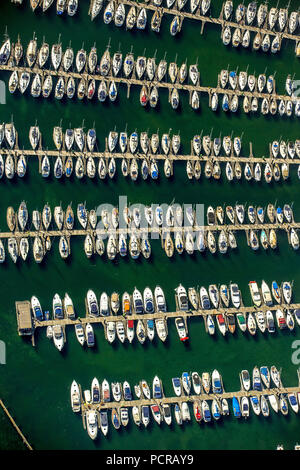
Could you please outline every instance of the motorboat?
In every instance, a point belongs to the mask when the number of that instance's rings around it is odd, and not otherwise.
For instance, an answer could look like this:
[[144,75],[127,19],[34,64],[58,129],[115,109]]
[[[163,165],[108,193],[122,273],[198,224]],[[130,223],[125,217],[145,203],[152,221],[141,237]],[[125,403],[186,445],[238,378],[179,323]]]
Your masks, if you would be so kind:
[[31,302],[31,307],[35,321],[42,321],[44,318],[43,312],[41,306],[41,305],[37,297],[33,296],[32,295]]
[[212,373],[211,380],[213,394],[219,394],[223,392],[222,379],[220,373],[215,369]]
[[189,307],[188,304],[188,298],[187,293],[185,288],[180,284],[175,290],[176,294],[176,298],[178,303],[178,309],[183,311],[187,311]]
[[254,304],[256,307],[260,307],[262,303],[261,295],[256,281],[250,281],[249,284],[250,293]]
[[175,318],[175,324],[180,341],[182,341],[184,342],[188,340],[189,339],[186,326],[182,317],[179,317]]
[[248,329],[251,335],[254,336],[256,333],[256,324],[254,315],[251,313],[248,314],[247,325]]
[[98,418],[97,411],[94,409],[88,409],[85,414],[86,424],[87,429],[89,437],[93,440],[95,440],[97,436],[98,432]]
[[86,340],[86,337],[84,329],[82,324],[78,323],[74,325],[74,326],[76,337],[79,343],[83,346]]
[[71,385],[70,396],[71,394],[71,403],[72,411],[76,413],[81,411],[81,399],[80,390],[79,386],[75,380],[74,379]]
[[63,330],[61,325],[54,325],[53,328],[53,341],[56,348],[60,351],[63,349],[65,343]]
[[230,294],[232,303],[235,308],[239,308],[241,304],[241,296],[240,291],[237,284],[235,283],[231,283],[230,286]]
[[240,377],[242,385],[245,391],[249,391],[251,387],[251,380],[250,375],[248,371],[249,370],[242,370],[240,374]]

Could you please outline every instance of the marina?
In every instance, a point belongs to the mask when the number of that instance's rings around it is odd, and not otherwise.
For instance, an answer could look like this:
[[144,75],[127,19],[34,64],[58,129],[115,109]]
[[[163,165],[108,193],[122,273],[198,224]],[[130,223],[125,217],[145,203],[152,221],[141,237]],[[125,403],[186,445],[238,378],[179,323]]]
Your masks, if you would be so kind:
[[[19,6],[9,0],[1,3],[2,33],[0,44],[0,190],[1,204],[0,257],[2,282],[0,355],[5,346],[7,363],[0,372],[1,399],[14,421],[3,412],[5,422],[0,421],[0,449],[23,447],[23,435],[33,450],[96,449],[116,455],[122,451],[182,451],[190,454],[201,449],[297,449],[300,399],[298,352],[300,309],[298,293],[299,220],[300,141],[298,128],[299,14],[297,1],[242,2],[198,0],[103,1],[23,0]],[[77,6],[74,16],[68,15],[68,4]],[[38,403],[38,414],[32,405]]]

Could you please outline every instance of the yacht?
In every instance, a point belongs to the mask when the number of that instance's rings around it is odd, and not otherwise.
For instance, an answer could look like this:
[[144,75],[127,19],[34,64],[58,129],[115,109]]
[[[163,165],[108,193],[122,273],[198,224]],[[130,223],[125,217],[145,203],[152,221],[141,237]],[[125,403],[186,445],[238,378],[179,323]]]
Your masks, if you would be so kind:
[[85,342],[86,338],[84,329],[82,324],[79,323],[74,325],[76,337],[79,343],[83,346]]
[[240,291],[237,284],[235,283],[231,283],[230,286],[230,291],[231,299],[232,303],[235,308],[240,308],[241,304],[241,296]]
[[249,284],[250,293],[252,298],[252,300],[255,306],[260,307],[262,303],[262,301],[259,289],[256,281],[250,281]]
[[109,316],[109,299],[107,294],[105,293],[107,292],[103,292],[100,297],[99,305],[100,307],[99,311],[101,316]]
[[44,319],[43,311],[42,310],[41,305],[37,297],[33,296],[31,299],[31,308],[33,312],[33,317],[34,315],[35,320],[40,321]]
[[165,342],[168,334],[166,321],[163,319],[155,319],[155,325],[156,329],[159,339],[163,342]]
[[60,351],[63,349],[65,340],[64,339],[64,335],[63,330],[61,325],[54,325],[53,328],[53,341],[56,348]]
[[186,342],[189,338],[187,334],[187,330],[183,319],[182,317],[179,317],[175,318],[175,324],[180,341]]
[[97,411],[93,409],[88,409],[86,412],[85,416],[86,420],[86,425],[89,437],[93,440],[95,440],[97,436],[98,432],[98,418]]
[[145,313],[154,313],[154,301],[152,292],[149,287],[145,288],[143,295]]
[[71,392],[70,390],[71,398],[71,403],[72,411],[76,413],[81,411],[81,401],[80,388],[76,381],[74,379],[71,385]]
[[85,332],[86,334],[86,338],[87,346],[90,347],[94,347],[95,343],[95,339],[94,332],[92,325],[89,323],[87,323]]
[[251,387],[251,380],[250,375],[248,371],[249,370],[242,370],[240,374],[240,377],[242,385],[245,391],[249,391]]
[[176,294],[176,298],[178,303],[178,309],[183,311],[187,311],[189,307],[188,304],[188,299],[186,289],[180,284],[175,290]]
[[99,315],[99,311],[97,299],[95,293],[91,290],[89,290],[87,294],[86,301],[87,301],[88,311],[89,315],[93,317],[98,317]]

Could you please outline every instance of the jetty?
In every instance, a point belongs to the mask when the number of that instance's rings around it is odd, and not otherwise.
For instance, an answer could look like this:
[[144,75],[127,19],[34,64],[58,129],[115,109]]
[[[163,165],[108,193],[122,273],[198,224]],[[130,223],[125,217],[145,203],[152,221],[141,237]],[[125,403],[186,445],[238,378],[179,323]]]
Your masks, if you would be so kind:
[[3,410],[21,439],[28,450],[33,450],[32,446],[31,446],[19,427],[14,419],[11,415],[4,403],[2,399],[0,399],[0,405]]
[[168,155],[160,152],[155,154],[150,151],[146,154],[141,151],[132,154],[130,151],[123,152],[110,152],[107,147],[107,139],[104,151],[89,152],[85,147],[84,151],[74,150],[67,151],[64,147],[60,150],[50,150],[41,148],[35,149],[21,149],[17,147],[12,149],[4,148],[0,148],[0,153],[4,156],[11,155],[17,158],[22,155],[32,158],[35,157],[40,160],[46,155],[53,158],[61,157],[63,161],[70,157],[75,159],[79,157],[86,159],[91,157],[97,159],[103,158],[108,160],[112,158],[119,159],[125,159],[130,160],[135,159],[140,160],[145,159],[150,160],[172,160],[173,162],[180,161],[201,161],[199,162],[214,161],[236,163],[236,162],[254,164],[258,163],[265,164],[281,164],[285,163],[289,165],[300,165],[300,159],[296,155],[295,158],[285,157],[287,158],[274,157],[270,151],[269,156],[254,156],[252,152],[252,144],[250,141],[250,151],[249,156],[241,155],[237,156],[233,154],[233,149],[229,156],[224,154],[218,155],[214,155],[212,146],[210,156],[202,153],[198,156],[192,150],[190,154],[174,154],[171,149]]
[[[136,321],[141,320],[144,322],[151,320],[163,319],[166,323],[168,319],[180,317],[183,319],[187,329],[187,322],[195,318],[202,318],[206,327],[206,319],[208,315],[216,316],[223,313],[226,321],[227,315],[234,315],[235,317],[239,314],[254,314],[257,312],[265,312],[269,310],[273,312],[279,309],[284,310],[291,309],[300,309],[300,303],[293,303],[289,304],[282,302],[279,304],[268,306],[263,304],[259,307],[255,306],[244,306],[243,302],[239,308],[231,307],[223,307],[221,303],[218,308],[204,309],[200,308],[197,310],[193,309],[162,312],[160,311],[150,314],[145,313],[141,314],[132,313],[125,316],[120,314],[114,316],[111,311],[108,316],[90,316],[88,310],[87,304],[85,301],[85,315],[72,319],[68,318],[64,312],[64,317],[60,319],[51,319],[40,321],[32,318],[32,329],[31,334],[34,338],[35,331],[45,327],[59,325],[65,330],[66,327],[78,324],[86,325],[87,323],[94,324],[101,324],[104,329],[104,334],[107,322],[122,322],[124,323],[128,320]],[[25,302],[16,302],[16,312],[18,317],[19,304],[23,304]],[[20,332],[19,322],[18,321],[18,332],[21,337],[23,332]]]
[[90,409],[101,410],[105,410],[123,407],[144,406],[150,406],[155,404],[159,405],[166,404],[173,404],[185,402],[192,403],[196,400],[203,400],[210,401],[214,399],[232,399],[233,397],[240,398],[244,396],[250,397],[251,396],[264,396],[273,395],[277,396],[281,394],[296,393],[300,392],[300,383],[298,386],[292,387],[285,387],[265,389],[260,391],[254,390],[244,391],[246,390],[241,390],[233,392],[224,392],[220,394],[209,393],[211,394],[202,393],[198,395],[185,395],[169,397],[164,396],[159,399],[146,399],[146,398],[131,400],[122,400],[118,402],[113,401],[111,402],[89,403],[82,401],[81,406],[81,412],[84,413]]
[[219,84],[215,87],[203,86],[199,84],[194,85],[186,83],[180,83],[177,81],[173,83],[165,81],[158,81],[156,76],[152,81],[146,78],[140,79],[133,77],[114,76],[110,72],[105,76],[98,74],[91,74],[87,72],[87,64],[85,71],[80,73],[72,71],[65,72],[62,67],[58,70],[49,69],[42,69],[35,65],[31,68],[27,66],[17,66],[12,63],[7,65],[0,65],[0,71],[7,71],[12,72],[16,71],[19,73],[26,72],[30,74],[40,74],[43,79],[48,75],[59,78],[63,76],[66,80],[71,77],[78,80],[84,79],[87,83],[93,79],[95,82],[102,81],[109,83],[113,81],[117,84],[122,84],[127,86],[127,98],[129,98],[131,86],[135,85],[141,87],[146,86],[149,90],[153,87],[169,90],[169,94],[174,89],[187,92],[191,95],[193,92],[204,93],[210,96],[214,94],[226,94],[230,97],[236,95],[240,97],[256,98],[279,101],[283,100],[285,103],[290,102],[294,104],[297,99],[291,96],[278,94],[274,91],[273,93],[266,93],[253,90],[254,91],[226,88],[222,88]]
[[35,231],[27,230],[21,231],[17,230],[9,232],[0,232],[0,239],[6,239],[12,237],[20,238],[24,237],[29,238],[33,238],[37,236],[44,237],[59,237],[64,236],[69,238],[73,236],[85,236],[89,234],[92,236],[103,236],[107,239],[111,234],[117,237],[121,234],[127,235],[134,234],[138,237],[140,237],[144,234],[157,234],[163,236],[165,231],[175,234],[178,232],[183,233],[189,232],[196,233],[203,232],[205,233],[210,231],[215,232],[226,231],[224,232],[232,231],[247,232],[251,230],[281,230],[288,233],[292,228],[296,229],[300,229],[300,222],[294,222],[285,223],[267,223],[227,224],[201,225],[203,226],[198,225],[182,227],[181,226],[165,227],[163,228],[159,226],[136,228],[137,227],[111,228],[100,228],[94,229],[90,227],[86,228],[69,230],[65,229],[61,230],[43,230]]
[[285,29],[281,32],[270,30],[267,23],[267,17],[262,27],[246,24],[245,21],[238,23],[231,19],[227,20],[224,17],[224,5],[223,3],[219,17],[205,16],[201,14],[201,2],[194,13],[192,13],[176,8],[177,3],[171,8],[167,8],[161,5],[159,7],[149,2],[139,2],[132,0],[122,0],[119,2],[130,7],[134,6],[141,9],[145,8],[146,12],[150,11],[154,12],[159,11],[161,18],[165,15],[179,16],[181,23],[185,19],[200,21],[201,23],[201,35],[203,32],[204,28],[207,23],[217,25],[223,29],[227,26],[231,28],[239,28],[243,33],[247,30],[251,33],[260,33],[263,35],[269,34],[271,36],[279,35],[281,40],[284,39],[295,41],[297,43],[300,39],[299,34],[290,34],[288,31],[288,20]]

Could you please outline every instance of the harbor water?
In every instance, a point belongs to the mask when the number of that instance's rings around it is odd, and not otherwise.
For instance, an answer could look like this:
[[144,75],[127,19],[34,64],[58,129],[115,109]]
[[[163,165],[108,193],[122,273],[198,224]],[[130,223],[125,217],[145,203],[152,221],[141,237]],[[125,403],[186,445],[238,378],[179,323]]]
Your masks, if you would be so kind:
[[[186,371],[211,371],[217,368],[222,375],[226,391],[240,390],[239,374],[240,370],[264,365],[282,367],[282,380],[285,387],[298,384],[297,365],[292,362],[293,342],[300,339],[299,329],[264,336],[259,332],[253,337],[238,331],[233,335],[211,337],[206,334],[202,318],[195,318],[188,323],[190,340],[187,345],[180,342],[173,321],[168,320],[169,334],[165,345],[157,337],[153,342],[109,345],[105,339],[102,326],[95,326],[96,348],[88,350],[80,346],[71,327],[67,327],[67,343],[61,354],[47,338],[45,329],[39,329],[35,337],[37,347],[17,335],[15,300],[29,300],[33,294],[38,297],[44,310],[52,310],[52,298],[56,292],[63,296],[66,291],[72,298],[78,315],[85,315],[84,297],[90,287],[99,297],[102,292],[132,292],[135,286],[140,290],[160,285],[165,293],[169,310],[175,310],[174,289],[181,282],[185,287],[238,282],[245,305],[251,305],[248,281],[294,281],[294,302],[300,302],[299,254],[288,245],[286,233],[278,233],[278,249],[254,252],[247,246],[245,233],[236,234],[239,247],[225,256],[197,253],[193,256],[177,255],[170,259],[162,252],[160,240],[153,240],[151,260],[116,259],[113,263],[105,257],[85,258],[82,237],[73,237],[71,241],[71,256],[66,263],[59,256],[57,239],[41,265],[37,265],[32,258],[14,265],[10,258],[1,266],[0,340],[6,343],[6,365],[0,365],[0,395],[34,449],[274,449],[279,442],[287,449],[292,449],[299,438],[300,420],[291,410],[286,417],[271,412],[269,418],[252,415],[247,421],[235,419],[232,415],[210,425],[198,425],[195,420],[182,426],[151,423],[147,430],[137,428],[132,419],[128,427],[117,432],[111,426],[107,437],[93,442],[83,428],[81,418],[72,412],[70,404],[70,385],[74,379],[85,389],[89,388],[93,377],[111,382],[128,380],[132,386],[143,378],[151,383],[156,373],[162,380],[166,396],[173,394],[171,379]],[[208,107],[208,95],[201,94],[200,111],[194,112],[188,104],[188,93],[180,92],[180,108],[174,112],[168,102],[168,90],[159,90],[160,102],[156,109],[142,108],[139,102],[139,89],[133,86],[127,99],[127,87],[120,84],[117,102],[101,104],[95,98],[91,101],[40,99],[34,100],[29,93],[10,95],[7,88],[6,105],[0,105],[0,121],[9,122],[12,114],[19,137],[19,148],[29,148],[28,130],[37,121],[42,134],[43,147],[53,149],[52,129],[62,121],[62,127],[80,127],[83,121],[86,130],[96,124],[99,151],[104,149],[104,139],[115,126],[117,130],[137,131],[181,133],[182,153],[189,153],[191,138],[203,130],[203,134],[243,136],[242,155],[249,155],[249,142],[253,143],[254,156],[269,156],[269,142],[276,139],[294,140],[299,137],[299,121],[293,117],[247,115],[241,110],[235,114],[215,113]],[[64,50],[71,43],[75,51],[83,47],[89,51],[95,42],[100,58],[109,42],[112,54],[119,49],[125,54],[133,47],[134,55],[157,56],[157,63],[167,53],[166,60],[192,64],[198,61],[202,85],[216,86],[218,73],[224,68],[258,74],[275,74],[277,92],[284,94],[285,77],[289,74],[299,77],[299,60],[295,56],[293,41],[284,41],[280,52],[275,55],[223,46],[220,36],[221,27],[207,24],[202,35],[200,22],[184,20],[182,32],[175,39],[169,34],[170,14],[163,19],[160,35],[147,31],[130,31],[103,23],[103,10],[93,23],[88,15],[89,1],[80,0],[79,10],[74,18],[56,16],[54,5],[44,15],[41,10],[33,14],[28,1],[24,0],[21,8],[7,2],[1,2],[1,31],[7,32],[13,42],[19,37],[25,47],[35,32],[40,46],[44,37],[51,46],[61,36]],[[266,206],[270,202],[280,205],[293,204],[295,221],[300,221],[300,202],[298,172],[293,168],[288,182],[270,183],[226,182],[224,174],[220,181],[205,180],[203,174],[199,181],[188,181],[184,162],[175,162],[173,178],[169,181],[164,177],[162,164],[158,181],[133,181],[123,178],[118,161],[118,173],[113,180],[77,180],[75,176],[67,180],[44,179],[38,174],[38,160],[30,156],[27,176],[9,181],[4,178],[0,181],[0,230],[6,231],[6,207],[13,206],[16,210],[22,200],[26,201],[29,211],[42,208],[47,203],[53,208],[61,202],[64,210],[72,200],[73,209],[84,200],[89,210],[105,202],[117,205],[119,196],[126,195],[129,203],[204,203],[204,207],[240,203]],[[14,430],[3,417],[0,421],[0,449],[20,448]],[[222,1],[213,0],[212,15],[219,16]],[[0,72],[0,79],[8,83],[9,72]],[[297,10],[299,1],[291,0],[290,11]],[[278,1],[270,0],[268,6],[275,6]],[[286,3],[281,0],[278,7],[285,7]]]

